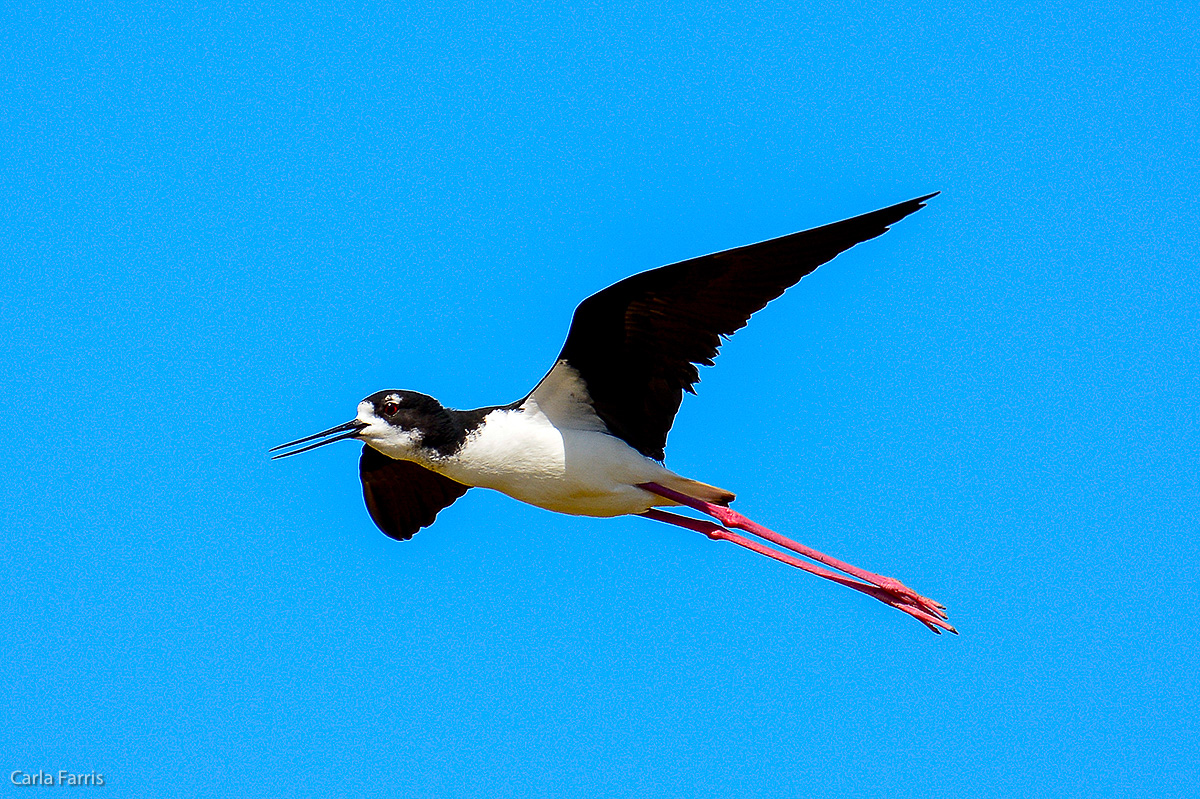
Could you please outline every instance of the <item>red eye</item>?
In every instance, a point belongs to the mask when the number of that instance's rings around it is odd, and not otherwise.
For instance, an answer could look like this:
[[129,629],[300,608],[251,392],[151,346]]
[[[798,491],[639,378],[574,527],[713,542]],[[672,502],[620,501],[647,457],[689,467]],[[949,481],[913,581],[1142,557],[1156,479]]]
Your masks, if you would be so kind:
[[387,416],[392,416],[398,412],[399,406],[395,401],[387,401],[382,407],[383,413]]

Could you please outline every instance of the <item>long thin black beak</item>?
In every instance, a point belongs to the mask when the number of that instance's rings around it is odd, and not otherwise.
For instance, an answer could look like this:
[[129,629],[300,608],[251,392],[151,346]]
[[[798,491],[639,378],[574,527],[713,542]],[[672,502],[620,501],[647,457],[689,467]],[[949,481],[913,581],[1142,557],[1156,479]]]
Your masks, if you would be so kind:
[[343,434],[301,448],[275,455],[271,459],[280,459],[304,452],[331,443],[355,437],[369,424],[355,420],[306,437],[271,448],[270,453],[310,441],[339,433]]

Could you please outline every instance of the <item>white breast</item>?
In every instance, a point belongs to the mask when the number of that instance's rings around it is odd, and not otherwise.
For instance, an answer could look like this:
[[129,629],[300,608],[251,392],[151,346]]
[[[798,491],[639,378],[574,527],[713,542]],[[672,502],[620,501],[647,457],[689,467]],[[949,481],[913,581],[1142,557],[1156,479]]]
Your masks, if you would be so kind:
[[556,512],[580,515],[611,516],[642,512],[663,500],[635,486],[648,481],[668,482],[678,477],[609,433],[588,402],[586,388],[575,370],[564,362],[559,362],[519,408],[492,411],[456,454],[432,464],[440,473],[469,485],[492,488],[519,500]]

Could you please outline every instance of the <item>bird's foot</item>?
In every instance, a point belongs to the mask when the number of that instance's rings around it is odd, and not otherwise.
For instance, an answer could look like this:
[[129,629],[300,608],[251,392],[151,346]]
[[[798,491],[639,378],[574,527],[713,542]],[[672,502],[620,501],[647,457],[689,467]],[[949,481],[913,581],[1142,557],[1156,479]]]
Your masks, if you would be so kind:
[[914,607],[940,619],[948,618],[945,611],[945,606],[940,603],[919,594],[893,578],[887,577],[880,577],[869,582],[904,604]]

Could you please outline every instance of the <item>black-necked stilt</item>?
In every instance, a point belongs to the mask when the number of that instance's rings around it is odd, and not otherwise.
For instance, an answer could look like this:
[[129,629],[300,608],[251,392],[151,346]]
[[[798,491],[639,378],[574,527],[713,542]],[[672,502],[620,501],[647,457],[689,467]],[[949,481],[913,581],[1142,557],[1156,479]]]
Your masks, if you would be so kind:
[[[684,394],[699,380],[697,364],[712,365],[722,340],[745,325],[749,317],[812,271],[858,243],[885,233],[888,227],[922,207],[935,193],[833,224],[651,270],[620,281],[583,301],[575,311],[566,342],[555,364],[528,396],[512,404],[465,411],[448,409],[427,395],[401,390],[380,391],[361,401],[355,420],[277,447],[271,451],[322,440],[275,456],[279,459],[347,438],[365,442],[359,465],[366,505],[375,523],[390,537],[406,541],[471,487],[491,488],[538,507],[562,513],[602,517],[635,514],[700,532],[715,540],[726,540],[867,594],[918,619],[935,632],[954,631],[941,606],[897,582],[838,561],[762,527],[727,507],[735,494],[670,472],[662,463],[667,435]],[[735,533],[736,528],[850,576],[835,573]],[[660,506],[689,506],[718,520],[720,524],[663,511]]]

